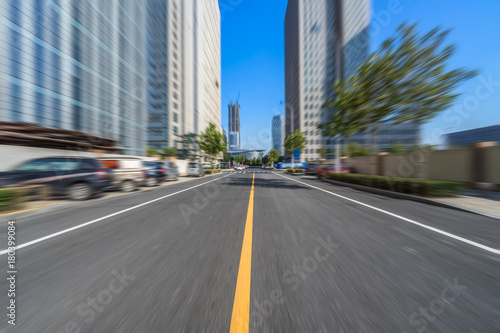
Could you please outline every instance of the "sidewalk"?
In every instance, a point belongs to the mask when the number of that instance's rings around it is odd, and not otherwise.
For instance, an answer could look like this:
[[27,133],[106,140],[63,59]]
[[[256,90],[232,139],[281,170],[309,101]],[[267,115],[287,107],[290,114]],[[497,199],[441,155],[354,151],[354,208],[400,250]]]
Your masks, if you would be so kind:
[[500,219],[500,192],[497,192],[485,190],[466,190],[463,196],[444,198],[434,199],[437,201],[441,202],[461,208],[474,211],[482,214],[490,216],[494,218]]

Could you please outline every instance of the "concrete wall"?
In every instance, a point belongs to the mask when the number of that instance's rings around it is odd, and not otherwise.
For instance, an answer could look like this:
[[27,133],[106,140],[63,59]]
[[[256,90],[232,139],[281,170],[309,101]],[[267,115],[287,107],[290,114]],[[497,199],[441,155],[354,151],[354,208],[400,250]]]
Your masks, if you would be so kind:
[[375,156],[370,156],[366,157],[360,157],[348,158],[344,163],[344,161],[341,163],[349,165],[355,168],[356,172],[358,173],[370,175],[376,175],[377,173],[377,161]]
[[430,156],[430,166],[428,178],[435,180],[457,181],[464,182],[472,182],[472,166],[473,150],[470,148],[463,148],[461,149],[451,149],[434,151]]
[[381,175],[391,177],[417,178],[437,180],[456,181],[472,184],[486,183],[489,184],[495,184],[494,188],[500,189],[500,145],[491,146],[486,144],[481,145],[479,144],[474,147],[457,149],[452,149],[433,151],[418,151],[413,153],[409,153],[396,155],[380,154],[376,156],[349,158],[343,158],[341,163],[350,165],[354,167],[357,173],[372,175]]
[[486,159],[485,168],[485,174],[487,182],[495,184],[500,184],[500,146],[489,147],[485,148],[485,155]]

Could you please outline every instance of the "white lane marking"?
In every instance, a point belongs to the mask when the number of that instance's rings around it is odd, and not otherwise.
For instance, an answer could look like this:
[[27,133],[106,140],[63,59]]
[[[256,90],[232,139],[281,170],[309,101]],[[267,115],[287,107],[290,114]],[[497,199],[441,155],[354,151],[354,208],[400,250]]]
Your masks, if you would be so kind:
[[338,197],[358,204],[366,207],[397,218],[421,227],[451,238],[465,243],[487,251],[499,255],[500,253],[500,249],[495,249],[473,241],[467,239],[453,234],[424,224],[404,217],[384,210],[364,203],[329,191],[294,179],[281,175],[277,173],[273,172],[275,174],[279,176],[302,184],[310,187],[330,194]]
[[[110,214],[76,226],[62,230],[58,232],[36,239],[20,245],[16,246],[16,250],[24,248],[32,245],[55,237],[69,232],[104,220],[121,214],[144,206],[155,202],[181,193],[212,182],[231,176],[231,174],[200,184],[166,195],[132,207]],[[0,256],[5,254],[9,251],[7,250],[0,251]]]

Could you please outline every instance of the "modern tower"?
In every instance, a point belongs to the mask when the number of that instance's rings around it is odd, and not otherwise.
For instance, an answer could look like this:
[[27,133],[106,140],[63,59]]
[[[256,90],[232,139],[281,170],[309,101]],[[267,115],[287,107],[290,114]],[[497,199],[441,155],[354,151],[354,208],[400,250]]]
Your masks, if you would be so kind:
[[180,148],[179,140],[181,135],[194,133],[199,134],[206,129],[211,121],[221,130],[220,111],[221,107],[220,78],[221,73],[220,40],[220,14],[217,0],[148,0],[148,6],[148,120],[148,144],[154,148],[173,147]]
[[285,119],[284,115],[277,115],[273,117],[272,122],[272,147],[278,151],[280,156],[284,156],[283,145],[284,145],[285,133],[284,129],[285,125]]
[[145,154],[146,138],[146,0],[99,1],[95,0],[80,1],[2,0],[0,4],[0,108],[0,120],[33,123],[48,127],[82,131],[91,135],[117,140],[123,153],[141,155]]
[[228,142],[229,140],[229,145],[228,149],[231,151],[239,150],[241,149],[240,144],[240,106],[237,102],[235,103],[230,103],[228,107],[229,111],[229,135]]
[[335,80],[347,77],[353,74],[355,70],[368,55],[369,49],[368,27],[370,22],[370,5],[369,0],[289,0],[285,20],[285,131],[287,135],[296,129],[304,132],[307,139],[306,147],[301,157],[302,161],[319,159],[318,149],[324,146],[333,148],[333,140],[322,136],[316,125],[328,119],[331,111],[322,109],[323,102],[332,95],[332,87]]

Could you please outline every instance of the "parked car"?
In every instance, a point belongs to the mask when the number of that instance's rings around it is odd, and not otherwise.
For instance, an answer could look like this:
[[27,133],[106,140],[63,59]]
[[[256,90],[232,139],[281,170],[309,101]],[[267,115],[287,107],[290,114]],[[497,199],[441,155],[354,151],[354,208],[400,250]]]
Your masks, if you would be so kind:
[[[327,164],[322,164],[314,168],[317,178],[322,178],[328,176],[330,173],[337,172],[336,165],[331,163],[325,163]],[[339,172],[342,173],[348,173],[352,172],[352,168],[346,165],[340,165],[340,169]]]
[[20,185],[46,185],[49,195],[68,195],[71,200],[85,200],[102,191],[109,186],[111,178],[109,170],[105,169],[96,159],[75,157],[49,157],[33,159],[23,163],[12,170],[8,172],[0,172],[0,187]]
[[305,174],[308,175],[315,175],[316,173],[315,168],[319,166],[321,164],[312,162],[313,163],[307,163],[305,169]]
[[123,192],[130,192],[135,190],[139,186],[144,183],[145,179],[146,170],[143,165],[143,161],[139,158],[119,157],[114,158],[99,158],[100,161],[103,166],[111,170],[111,185],[113,188],[117,188]]
[[204,176],[205,171],[201,163],[199,162],[190,162],[188,166],[187,175],[190,176],[195,176],[199,177]]
[[163,162],[166,172],[167,180],[178,180],[179,174],[178,168],[176,164],[174,162],[170,161],[165,161]]
[[167,174],[163,164],[163,162],[157,161],[144,161],[143,163],[145,170],[145,180],[144,185],[150,187],[155,186],[163,182],[167,179]]

